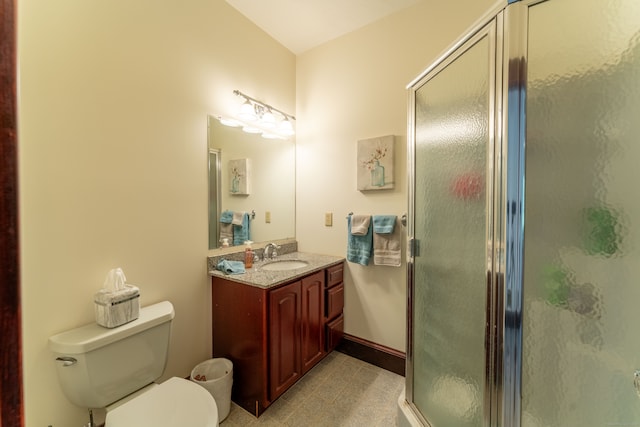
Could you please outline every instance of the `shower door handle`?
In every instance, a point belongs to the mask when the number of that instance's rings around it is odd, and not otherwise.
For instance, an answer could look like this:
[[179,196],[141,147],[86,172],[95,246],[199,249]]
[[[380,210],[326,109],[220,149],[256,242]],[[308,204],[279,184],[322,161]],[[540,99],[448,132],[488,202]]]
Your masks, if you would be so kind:
[[420,255],[420,251],[419,240],[418,240],[414,238],[410,238],[408,242],[408,247],[409,257],[411,258],[416,257]]

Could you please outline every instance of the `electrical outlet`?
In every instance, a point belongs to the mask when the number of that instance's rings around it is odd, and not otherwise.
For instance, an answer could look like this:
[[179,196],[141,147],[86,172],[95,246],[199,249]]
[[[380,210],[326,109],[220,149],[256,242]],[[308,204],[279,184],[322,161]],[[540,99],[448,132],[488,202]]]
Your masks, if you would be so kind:
[[265,214],[265,223],[270,223],[271,221],[271,213],[270,211],[266,211]]
[[325,226],[332,226],[332,218],[333,214],[331,212],[327,212],[326,214],[325,212]]

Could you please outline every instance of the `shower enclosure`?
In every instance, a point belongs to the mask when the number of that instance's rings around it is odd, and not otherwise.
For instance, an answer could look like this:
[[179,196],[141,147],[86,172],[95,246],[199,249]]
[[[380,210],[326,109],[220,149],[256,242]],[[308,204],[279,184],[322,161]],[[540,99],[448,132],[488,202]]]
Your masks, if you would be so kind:
[[640,426],[640,237],[640,83],[640,3],[636,0],[536,0],[497,5],[471,31],[409,85],[410,250],[408,267],[409,297],[406,402],[409,411],[401,420],[435,427],[456,426],[548,427],[553,426]]

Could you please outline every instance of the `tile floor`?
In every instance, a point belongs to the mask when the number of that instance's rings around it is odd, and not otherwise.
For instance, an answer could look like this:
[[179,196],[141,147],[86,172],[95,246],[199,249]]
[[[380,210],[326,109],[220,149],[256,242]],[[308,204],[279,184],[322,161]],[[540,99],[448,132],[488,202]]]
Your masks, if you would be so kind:
[[275,402],[258,419],[232,402],[229,416],[221,423],[221,427],[270,426],[303,427],[391,427],[396,425],[397,400],[404,386],[404,377],[335,351],[327,356]]

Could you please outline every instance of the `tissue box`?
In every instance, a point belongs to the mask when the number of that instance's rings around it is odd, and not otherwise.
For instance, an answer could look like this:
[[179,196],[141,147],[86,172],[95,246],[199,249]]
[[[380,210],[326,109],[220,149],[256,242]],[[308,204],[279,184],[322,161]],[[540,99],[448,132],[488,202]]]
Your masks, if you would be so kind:
[[94,302],[96,322],[100,325],[107,328],[114,328],[139,318],[139,288],[135,286],[126,284],[123,290],[111,291],[102,290],[95,294]]

